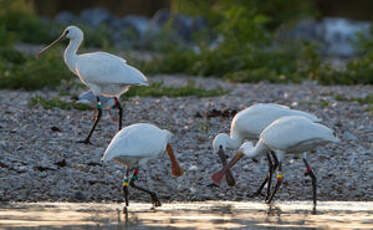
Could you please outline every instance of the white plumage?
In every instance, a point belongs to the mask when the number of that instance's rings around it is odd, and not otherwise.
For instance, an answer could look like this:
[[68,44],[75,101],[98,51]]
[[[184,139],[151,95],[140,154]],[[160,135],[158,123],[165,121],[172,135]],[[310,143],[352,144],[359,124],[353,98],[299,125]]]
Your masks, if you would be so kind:
[[133,85],[148,86],[148,79],[137,69],[127,64],[125,59],[105,52],[95,52],[78,55],[77,51],[81,44],[84,38],[83,32],[77,26],[68,26],[59,38],[39,52],[39,56],[48,49],[63,39],[68,38],[70,41],[64,53],[64,60],[69,69],[80,78],[80,80],[90,88],[96,96],[103,95],[110,97],[119,97],[120,95],[128,90],[129,86]]
[[[314,211],[316,208],[316,178],[312,170],[307,161],[307,156],[305,152],[327,143],[338,143],[339,139],[335,136],[333,131],[327,127],[300,116],[286,116],[278,119],[265,128],[261,134],[259,139],[254,148],[251,142],[246,142],[240,147],[239,151],[227,165],[220,171],[212,175],[212,180],[218,184],[222,179],[226,171],[230,169],[240,158],[245,155],[252,158],[270,151],[274,151],[279,167],[279,173],[277,176],[277,183],[274,191],[271,197],[267,200],[268,204],[273,198],[277,190],[281,183],[283,176],[281,175],[282,167],[282,161],[285,153],[297,154],[304,153],[303,160],[306,166],[307,170],[306,174],[312,178],[314,202]],[[271,170],[268,172],[272,174]]]
[[296,116],[291,116],[287,117],[284,117],[277,120],[263,130],[263,131],[260,135],[260,140],[262,140],[267,147],[275,151],[280,151],[292,153],[302,153],[311,150],[317,146],[322,145],[326,143],[331,142],[337,143],[339,141],[335,136],[332,130],[325,126],[321,124],[315,123],[308,119],[302,117]]
[[[128,185],[143,192],[148,193],[151,197],[154,208],[161,205],[161,204],[157,197],[156,193],[136,185],[135,182],[137,180],[138,166],[144,166],[148,160],[156,158],[165,152],[167,152],[171,161],[171,170],[173,176],[180,176],[184,173],[177,161],[170,144],[169,143],[173,134],[166,130],[161,129],[154,125],[145,123],[138,123],[125,127],[115,135],[105,152],[102,159],[104,162],[111,161],[127,166],[127,171],[123,180],[123,189],[126,205],[122,211],[127,212],[128,200]],[[129,172],[132,168],[134,169],[134,173],[131,179],[129,179]]]
[[145,123],[137,123],[124,128],[116,134],[107,148],[102,159],[106,162],[112,160],[117,163],[131,167],[132,167],[138,164],[142,166],[150,159],[156,158],[165,152],[167,144],[171,141],[172,133],[166,130],[161,129],[154,125]]
[[102,114],[102,106],[99,96],[101,95],[109,97],[114,97],[115,103],[115,107],[118,108],[119,119],[118,130],[122,129],[122,120],[123,110],[119,100],[121,94],[125,93],[129,88],[131,86],[148,86],[148,80],[139,70],[127,64],[123,58],[104,52],[95,52],[78,55],[77,51],[83,40],[84,36],[83,32],[77,26],[68,26],[59,38],[40,51],[37,56],[39,56],[48,49],[67,37],[70,41],[64,53],[64,60],[69,69],[86,85],[87,85],[96,97],[98,113],[94,123],[86,139],[78,142],[88,144],[90,143],[90,138],[96,127]]
[[256,104],[249,107],[241,111],[235,115],[231,123],[230,136],[224,133],[221,133],[216,136],[213,142],[214,153],[218,151],[220,147],[224,150],[229,149],[237,149],[242,143],[246,139],[257,139],[262,131],[271,123],[279,118],[286,116],[291,116],[296,115],[305,117],[315,122],[320,122],[321,120],[312,114],[297,110],[291,109],[289,107],[281,105],[268,103],[270,104]]

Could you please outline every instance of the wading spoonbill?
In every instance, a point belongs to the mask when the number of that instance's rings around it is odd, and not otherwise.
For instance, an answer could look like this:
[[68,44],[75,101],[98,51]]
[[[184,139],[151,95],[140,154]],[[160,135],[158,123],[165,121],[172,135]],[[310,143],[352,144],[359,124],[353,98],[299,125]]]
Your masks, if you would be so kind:
[[316,178],[307,160],[307,156],[306,152],[310,151],[319,146],[326,144],[330,142],[334,143],[338,143],[339,141],[332,130],[325,126],[314,122],[306,118],[298,116],[289,116],[278,119],[265,128],[261,134],[259,139],[254,148],[250,142],[244,143],[238,152],[226,166],[221,170],[212,175],[212,179],[216,185],[220,183],[226,171],[232,167],[245,155],[251,158],[267,152],[273,151],[278,162],[278,170],[276,186],[270,197],[266,200],[269,204],[274,197],[283,180],[282,171],[282,162],[285,154],[296,154],[303,153],[303,158],[306,168],[306,174],[311,177],[313,190],[313,211],[316,212]]

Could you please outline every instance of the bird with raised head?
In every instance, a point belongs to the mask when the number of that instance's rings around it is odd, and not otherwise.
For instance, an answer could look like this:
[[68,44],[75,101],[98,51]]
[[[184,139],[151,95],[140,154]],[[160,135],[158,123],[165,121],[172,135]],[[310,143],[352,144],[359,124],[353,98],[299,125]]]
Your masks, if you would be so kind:
[[87,137],[83,140],[77,142],[81,143],[90,144],[90,139],[102,115],[102,105],[99,96],[113,97],[115,102],[115,106],[118,110],[119,118],[118,130],[122,129],[122,124],[123,108],[119,100],[121,94],[127,92],[130,86],[148,86],[148,80],[138,69],[128,64],[125,59],[105,52],[96,52],[81,54],[76,54],[83,40],[84,36],[82,30],[75,26],[68,26],[63,32],[59,38],[41,50],[37,55],[38,57],[47,50],[59,42],[65,39],[69,39],[69,43],[64,53],[64,60],[68,68],[91,90],[96,97],[98,114],[97,115],[94,123]]

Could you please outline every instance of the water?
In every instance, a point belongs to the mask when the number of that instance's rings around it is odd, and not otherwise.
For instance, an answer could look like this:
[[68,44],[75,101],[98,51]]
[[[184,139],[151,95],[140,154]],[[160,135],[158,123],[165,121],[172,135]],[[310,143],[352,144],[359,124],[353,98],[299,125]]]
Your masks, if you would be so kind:
[[0,205],[0,229],[59,229],[63,230],[72,229],[199,229],[305,229],[373,229],[373,202],[318,202],[318,211],[316,215],[311,214],[312,202],[281,202],[271,206],[266,205],[261,202],[250,202],[210,201],[208,202],[176,203],[164,204],[155,210],[151,210],[151,205],[142,203],[131,203],[128,209],[128,215],[123,215],[122,210],[123,204],[74,203],[17,203]]

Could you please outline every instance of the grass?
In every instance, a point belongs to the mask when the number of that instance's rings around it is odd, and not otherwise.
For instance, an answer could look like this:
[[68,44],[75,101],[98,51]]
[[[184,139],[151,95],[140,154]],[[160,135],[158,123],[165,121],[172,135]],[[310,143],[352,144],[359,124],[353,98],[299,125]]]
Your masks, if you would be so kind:
[[[200,87],[195,87],[194,82],[188,82],[187,86],[179,87],[165,87],[160,83],[155,83],[148,87],[132,87],[126,94],[122,95],[121,100],[125,100],[131,97],[139,96],[142,97],[161,97],[165,96],[170,97],[184,97],[188,96],[207,97],[212,97],[219,96],[223,95],[227,93],[225,90],[221,89],[206,90]],[[72,102],[67,102],[63,101],[57,97],[56,98],[48,99],[38,96],[32,97],[28,105],[32,108],[39,105],[46,109],[50,109],[59,108],[65,110],[69,110],[73,109],[80,110],[92,110],[92,107],[84,104]],[[62,94],[66,94],[66,91],[62,91],[61,95]]]
[[371,94],[365,97],[356,97],[348,98],[342,95],[337,95],[335,96],[335,100],[340,101],[348,101],[353,102],[353,101],[357,102],[361,104],[372,104],[373,106],[373,94]]
[[46,99],[39,96],[34,96],[36,97],[32,97],[28,105],[31,109],[32,108],[38,105],[42,106],[45,109],[50,109],[59,108],[65,110],[69,110],[73,109],[80,110],[92,110],[93,108],[89,106],[84,104],[71,102],[67,102],[63,101],[58,98]]
[[335,96],[335,100],[340,101],[359,102],[357,103],[364,104],[368,104],[369,106],[368,110],[372,115],[373,113],[373,94],[369,94],[368,96],[364,97],[356,97],[348,98],[342,95],[337,95]]
[[[50,87],[55,88],[60,85],[64,81],[69,81],[75,78],[73,74],[68,70],[64,63],[59,50],[57,48],[46,53],[38,59],[26,55],[25,58],[16,57],[16,55],[12,55],[12,61],[9,57],[6,61],[0,59],[3,62],[7,64],[6,69],[0,70],[0,88],[34,90],[40,89],[46,87]],[[1,74],[1,72],[5,72],[6,70],[7,74]],[[2,56],[3,59],[6,56]]]
[[222,89],[217,89],[207,90],[201,87],[196,87],[193,81],[189,81],[186,86],[178,87],[166,87],[161,83],[155,83],[148,87],[132,87],[127,93],[122,95],[123,98],[128,98],[136,96],[145,97],[164,97],[162,96],[171,97],[184,97],[188,96],[205,97],[213,97],[225,95],[227,92]]

